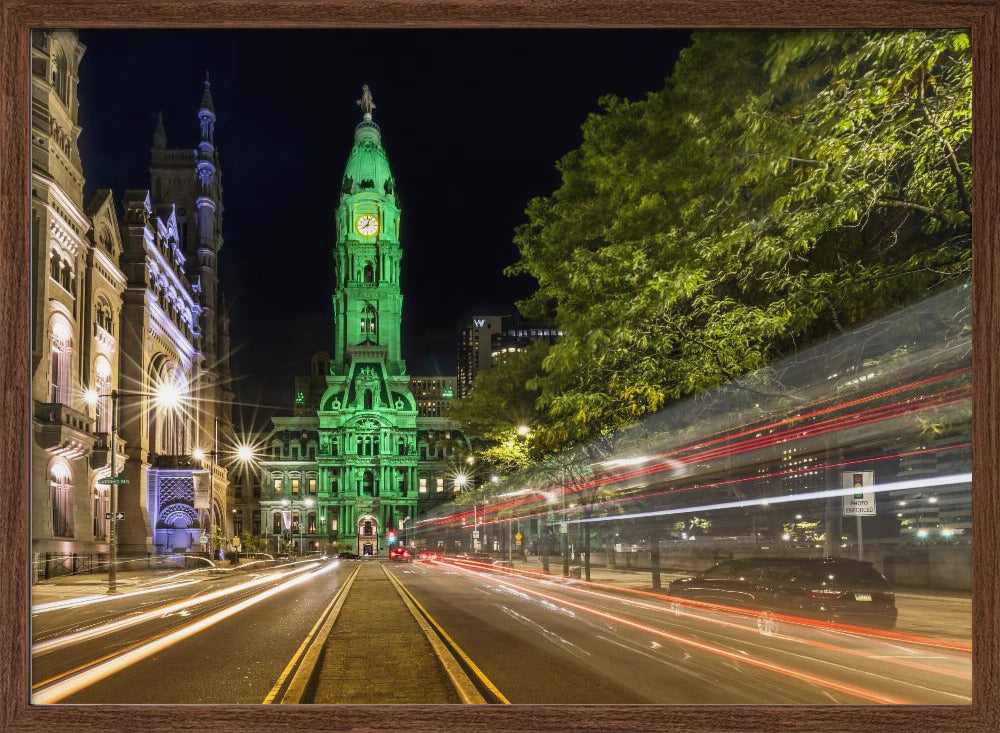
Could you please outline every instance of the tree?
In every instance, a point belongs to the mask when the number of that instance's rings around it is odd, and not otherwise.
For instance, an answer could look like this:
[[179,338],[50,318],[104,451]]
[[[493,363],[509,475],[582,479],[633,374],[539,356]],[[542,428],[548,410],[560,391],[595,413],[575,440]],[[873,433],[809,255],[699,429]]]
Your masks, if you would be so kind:
[[467,432],[478,439],[480,459],[497,473],[506,474],[528,465],[532,459],[532,434],[520,435],[518,429],[525,425],[534,431],[539,426],[542,416],[535,403],[540,393],[535,381],[543,374],[541,365],[548,351],[548,343],[536,342],[523,351],[511,353],[491,369],[481,372],[476,378],[473,389],[467,396],[453,403],[448,416],[459,421]]
[[563,184],[552,195],[531,201],[515,239],[522,256],[510,272],[531,274],[538,282],[537,292],[519,306],[530,318],[552,313],[565,336],[545,354],[542,375],[532,380],[541,414],[533,441],[535,451],[549,452],[605,435],[672,402],[732,380],[829,333],[838,331],[968,275],[970,262],[971,62],[967,35],[960,31],[844,32],[698,32],[663,89],[635,102],[607,97],[583,125],[583,144],[559,161]]

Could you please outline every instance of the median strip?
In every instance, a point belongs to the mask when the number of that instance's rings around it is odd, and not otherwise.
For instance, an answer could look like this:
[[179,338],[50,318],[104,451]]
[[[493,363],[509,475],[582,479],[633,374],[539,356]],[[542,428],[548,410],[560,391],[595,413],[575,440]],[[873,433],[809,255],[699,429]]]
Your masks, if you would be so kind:
[[348,578],[327,607],[293,656],[262,704],[273,704],[290,673],[295,670],[294,674],[278,704],[300,704],[304,702],[320,660],[322,651],[343,606],[351,587],[361,568],[360,564]]

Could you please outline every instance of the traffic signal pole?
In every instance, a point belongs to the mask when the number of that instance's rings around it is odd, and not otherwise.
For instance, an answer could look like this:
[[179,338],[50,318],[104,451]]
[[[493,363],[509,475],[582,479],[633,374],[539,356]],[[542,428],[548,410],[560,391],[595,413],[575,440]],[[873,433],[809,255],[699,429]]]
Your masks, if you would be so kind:
[[[118,520],[118,483],[112,483],[110,487],[111,495],[111,515],[109,533],[109,562],[107,594],[117,594],[117,570]],[[111,393],[112,404],[111,427],[111,445],[110,476],[113,478],[117,476],[116,465],[116,447],[118,392],[114,390]]]

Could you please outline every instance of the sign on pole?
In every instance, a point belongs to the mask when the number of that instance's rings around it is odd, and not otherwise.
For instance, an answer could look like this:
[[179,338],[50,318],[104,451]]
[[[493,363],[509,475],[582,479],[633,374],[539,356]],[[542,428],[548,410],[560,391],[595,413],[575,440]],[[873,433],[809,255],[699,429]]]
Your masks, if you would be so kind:
[[128,483],[127,479],[121,476],[111,476],[99,479],[98,479],[97,483],[101,485],[124,485]]
[[874,486],[874,471],[851,471],[843,473],[843,488],[847,489],[852,488],[857,489],[857,493],[846,494],[843,499],[843,516],[876,516],[875,492],[865,492],[864,487]]
[[207,534],[201,534],[199,538],[199,544],[207,544],[208,540],[208,538]]

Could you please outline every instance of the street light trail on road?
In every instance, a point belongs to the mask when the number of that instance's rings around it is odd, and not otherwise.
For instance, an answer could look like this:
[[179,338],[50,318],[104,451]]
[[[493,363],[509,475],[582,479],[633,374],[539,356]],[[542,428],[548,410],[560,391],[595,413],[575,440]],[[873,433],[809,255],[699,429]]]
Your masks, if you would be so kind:
[[[565,598],[493,577],[489,581],[519,592],[524,593],[610,621],[624,625],[677,643],[722,657],[754,666],[791,678],[868,701],[883,704],[908,704],[914,702],[908,700],[791,667],[787,665],[752,657],[743,652],[730,650],[719,645],[704,642],[589,606]],[[482,576],[482,573],[461,568],[462,572],[475,576]]]
[[267,599],[309,580],[317,578],[336,569],[338,563],[331,563],[318,568],[305,568],[308,572],[289,571],[295,575],[284,582],[180,628],[124,652],[47,686],[32,694],[32,704],[47,704],[56,703],[77,692],[202,631]]
[[33,644],[32,656],[38,656],[68,646],[125,629],[165,615],[182,611],[228,596],[239,593],[314,569],[317,564],[313,564],[274,575],[264,576],[238,585],[180,601],[173,602],[117,621],[107,623],[45,641]]

